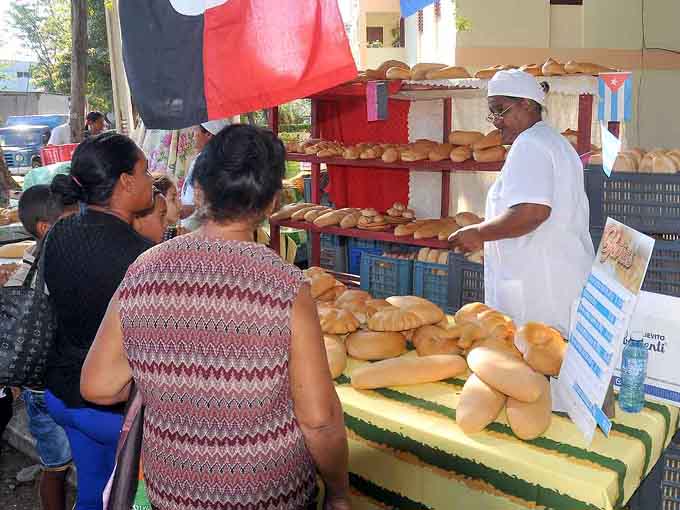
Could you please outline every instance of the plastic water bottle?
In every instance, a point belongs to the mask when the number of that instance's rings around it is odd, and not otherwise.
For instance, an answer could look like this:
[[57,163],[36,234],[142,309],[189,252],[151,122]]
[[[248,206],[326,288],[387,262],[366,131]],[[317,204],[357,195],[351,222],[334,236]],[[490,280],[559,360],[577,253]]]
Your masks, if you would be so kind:
[[648,358],[648,351],[642,340],[643,336],[642,331],[633,331],[627,344],[623,349],[621,386],[619,397],[619,405],[623,411],[631,413],[637,413],[641,411],[644,405],[644,383],[646,378]]

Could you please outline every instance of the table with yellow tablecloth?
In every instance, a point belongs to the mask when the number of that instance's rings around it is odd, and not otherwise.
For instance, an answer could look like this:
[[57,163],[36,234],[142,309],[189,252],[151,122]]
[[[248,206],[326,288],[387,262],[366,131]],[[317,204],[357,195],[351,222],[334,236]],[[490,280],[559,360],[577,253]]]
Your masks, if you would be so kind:
[[376,390],[355,390],[350,386],[352,370],[365,363],[350,359],[345,373],[336,380],[336,388],[343,407],[350,448],[350,473],[354,510],[397,508],[401,510],[461,510],[465,509],[506,510],[530,508],[546,508],[560,510],[607,510],[623,507],[644,478],[652,469],[678,427],[678,408],[648,402],[640,414],[627,414],[617,407],[612,429],[608,438],[598,430],[591,445],[587,447],[579,430],[565,414],[554,414],[551,426],[541,438],[524,442],[514,436],[503,413],[482,433],[467,437],[457,425],[455,418],[456,407],[465,377],[435,383]]

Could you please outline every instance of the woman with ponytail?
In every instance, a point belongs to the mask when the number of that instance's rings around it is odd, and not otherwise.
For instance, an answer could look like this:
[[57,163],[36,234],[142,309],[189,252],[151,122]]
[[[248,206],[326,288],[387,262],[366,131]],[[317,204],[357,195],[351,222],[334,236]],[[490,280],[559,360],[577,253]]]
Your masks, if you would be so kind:
[[[58,318],[56,342],[48,360],[46,402],[51,416],[65,430],[70,443],[78,477],[78,494],[75,510],[101,510],[103,489],[113,469],[116,446],[122,422],[123,405],[108,406],[93,405],[82,398],[80,391],[80,376],[83,363],[110,301],[129,265],[152,244],[131,227],[136,214],[152,206],[152,176],[148,173],[146,157],[132,140],[123,135],[107,132],[87,139],[79,145],[73,156],[70,174],[56,176],[51,187],[67,199],[80,201],[81,212],[58,222],[48,234],[44,247],[45,281]],[[105,380],[109,376],[104,370],[100,375]],[[125,401],[125,394],[117,401]],[[127,386],[120,394],[128,392]]]

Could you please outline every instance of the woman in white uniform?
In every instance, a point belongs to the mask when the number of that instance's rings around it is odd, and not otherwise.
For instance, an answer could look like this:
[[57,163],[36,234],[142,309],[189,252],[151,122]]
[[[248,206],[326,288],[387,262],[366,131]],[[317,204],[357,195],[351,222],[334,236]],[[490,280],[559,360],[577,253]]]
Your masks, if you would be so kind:
[[489,121],[500,131],[504,145],[512,145],[500,175],[487,196],[485,222],[458,230],[449,240],[452,248],[467,254],[484,248],[485,264],[485,300],[488,305],[509,315],[519,324],[531,321],[540,321],[555,327],[564,335],[568,334],[572,304],[580,294],[595,256],[589,230],[589,205],[584,190],[583,167],[578,155],[566,138],[542,120],[546,91],[533,76],[519,70],[499,71],[488,84]]

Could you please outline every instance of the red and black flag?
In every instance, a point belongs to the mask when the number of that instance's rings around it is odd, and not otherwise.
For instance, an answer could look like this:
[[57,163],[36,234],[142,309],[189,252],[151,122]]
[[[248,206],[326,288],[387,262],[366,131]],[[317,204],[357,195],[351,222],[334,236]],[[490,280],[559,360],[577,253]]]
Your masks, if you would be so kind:
[[119,0],[125,68],[134,103],[148,128],[177,129],[207,121],[270,107],[312,94],[356,77],[357,72],[336,0]]

